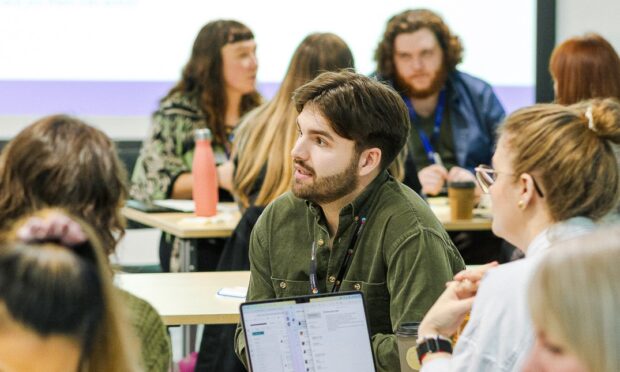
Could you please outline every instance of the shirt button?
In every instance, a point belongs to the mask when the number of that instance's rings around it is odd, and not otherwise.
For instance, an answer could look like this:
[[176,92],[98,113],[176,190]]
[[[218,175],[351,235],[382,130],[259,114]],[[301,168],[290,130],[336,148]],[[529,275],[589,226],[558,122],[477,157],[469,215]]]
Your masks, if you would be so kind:
[[323,239],[319,239],[317,242],[319,246],[323,246],[324,245],[324,241]]
[[285,282],[280,282],[280,286],[283,290],[284,289],[287,287],[287,283]]
[[355,283],[353,287],[354,287],[355,290],[359,291],[361,288],[361,284],[359,283]]
[[337,279],[333,276],[330,276],[328,279],[330,283],[334,283],[336,280]]

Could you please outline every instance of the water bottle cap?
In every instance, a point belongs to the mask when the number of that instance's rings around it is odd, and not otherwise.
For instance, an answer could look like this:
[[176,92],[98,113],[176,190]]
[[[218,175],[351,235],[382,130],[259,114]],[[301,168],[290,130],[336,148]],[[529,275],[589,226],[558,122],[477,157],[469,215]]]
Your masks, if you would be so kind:
[[194,130],[194,139],[197,140],[212,140],[212,136],[211,131],[207,128],[202,128]]

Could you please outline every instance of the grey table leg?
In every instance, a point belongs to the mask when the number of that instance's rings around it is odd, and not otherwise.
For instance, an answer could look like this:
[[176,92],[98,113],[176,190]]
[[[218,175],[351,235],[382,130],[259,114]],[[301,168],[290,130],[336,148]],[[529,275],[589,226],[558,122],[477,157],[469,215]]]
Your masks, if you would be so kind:
[[197,265],[197,255],[195,243],[197,241],[194,239],[181,239],[181,249],[180,253],[181,261],[181,272],[192,272],[196,271]]
[[181,325],[182,333],[182,356],[186,356],[190,353],[196,350],[196,341],[197,325]]
[[[191,272],[196,271],[197,266],[195,240],[193,239],[181,239],[181,250],[180,254],[181,260],[181,272]],[[182,325],[182,344],[183,356],[187,355],[191,352],[195,351],[197,326],[195,325]]]

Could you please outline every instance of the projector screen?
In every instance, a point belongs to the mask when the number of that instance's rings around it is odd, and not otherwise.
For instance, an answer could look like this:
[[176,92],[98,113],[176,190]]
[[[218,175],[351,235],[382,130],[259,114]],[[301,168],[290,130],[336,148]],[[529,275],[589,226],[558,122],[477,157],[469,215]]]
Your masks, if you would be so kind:
[[153,0],[0,0],[0,137],[9,138],[36,117],[61,112],[79,116],[102,128],[115,138],[140,139],[146,134],[149,118],[157,103],[180,76],[181,69],[187,60],[197,31],[208,21],[222,18],[239,20],[249,26],[255,34],[259,58],[258,89],[269,99],[282,79],[294,48],[310,32],[332,32],[342,37],[353,51],[358,72],[368,74],[375,70],[373,55],[389,17],[407,8],[426,7],[439,13],[464,43],[464,60],[458,68],[491,83],[508,111],[534,102],[536,1],[458,0],[425,0],[411,1],[389,0],[382,2],[318,0],[307,2],[267,0],[260,1],[242,0],[212,1],[184,0],[171,1]]

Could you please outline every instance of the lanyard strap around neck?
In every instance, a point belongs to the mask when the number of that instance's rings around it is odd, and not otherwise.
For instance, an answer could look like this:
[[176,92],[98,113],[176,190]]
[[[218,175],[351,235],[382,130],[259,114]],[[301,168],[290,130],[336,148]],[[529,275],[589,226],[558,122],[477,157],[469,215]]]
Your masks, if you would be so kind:
[[408,109],[411,123],[411,125],[416,127],[421,141],[428,159],[431,164],[436,164],[436,152],[433,147],[432,143],[438,144],[440,129],[446,104],[446,89],[444,88],[440,93],[435,111],[434,126],[432,136],[430,140],[427,135],[421,127],[422,126],[415,123],[418,116],[409,97],[401,93],[401,95]]
[[[357,241],[362,232],[366,222],[366,217],[359,217],[355,217],[356,225],[357,225],[350,242],[342,262],[338,271],[336,279],[332,288],[331,292],[338,292],[340,288],[343,279],[351,262],[356,249]],[[318,287],[317,268],[316,245],[313,241],[312,246],[309,274],[311,294],[318,294],[319,292]]]
[[352,237],[347,250],[344,258],[337,275],[336,280],[332,288],[332,292],[334,293],[339,291],[343,279],[351,262],[356,249],[356,244],[358,239],[361,234],[366,222],[365,216],[360,218],[356,219],[357,223],[357,227]]

